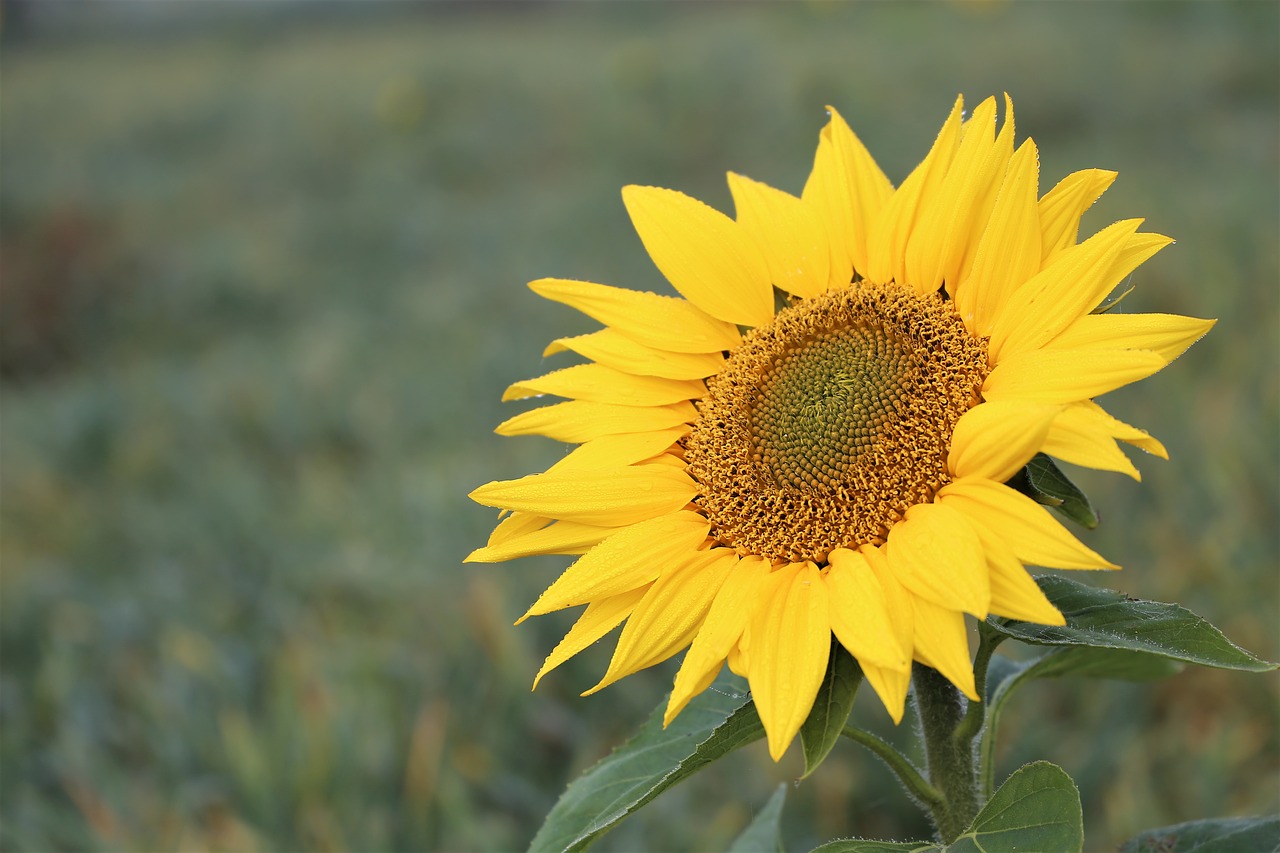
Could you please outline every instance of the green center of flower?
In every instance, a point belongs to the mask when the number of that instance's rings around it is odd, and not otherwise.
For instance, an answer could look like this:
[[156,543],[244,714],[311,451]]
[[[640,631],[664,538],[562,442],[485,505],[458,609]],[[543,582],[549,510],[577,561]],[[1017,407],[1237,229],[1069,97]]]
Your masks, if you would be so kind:
[[779,484],[806,491],[831,488],[846,480],[860,456],[870,449],[909,398],[912,363],[894,336],[876,324],[828,331],[781,354],[761,375],[759,391],[750,416],[756,452]]
[[949,479],[946,461],[955,423],[977,400],[987,369],[985,342],[972,337],[946,301],[937,295],[919,296],[906,287],[862,282],[782,309],[771,323],[750,332],[719,374],[708,381],[709,392],[685,447],[688,471],[702,487],[696,501],[713,525],[712,532],[724,545],[772,559],[824,561],[831,549],[883,542],[888,530],[912,505],[929,501]]

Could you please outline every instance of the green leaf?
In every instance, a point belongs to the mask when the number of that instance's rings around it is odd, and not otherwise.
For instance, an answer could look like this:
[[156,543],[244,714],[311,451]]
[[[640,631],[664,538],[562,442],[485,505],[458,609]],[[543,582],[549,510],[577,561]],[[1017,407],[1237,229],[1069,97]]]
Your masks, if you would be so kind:
[[856,694],[863,678],[861,669],[855,660],[837,641],[833,640],[827,671],[811,710],[800,730],[806,769],[803,778],[811,774],[827,756],[839,738],[852,710]]
[[781,841],[780,820],[786,795],[786,784],[780,784],[763,808],[729,847],[729,853],[780,853],[783,849]]
[[1145,831],[1122,845],[1118,853],[1239,853],[1243,851],[1280,851],[1280,815],[1266,817],[1200,820]]
[[1139,652],[1163,658],[1217,668],[1259,672],[1275,669],[1276,665],[1259,659],[1226,639],[1219,630],[1203,619],[1177,605],[1133,599],[1114,591],[1096,588],[1059,576],[1038,576],[1036,580],[1046,595],[1065,616],[1067,626],[1048,626],[1011,620],[989,620],[993,628],[1007,636],[1037,645],[1091,647]]
[[813,849],[810,853],[942,853],[943,847],[933,842],[890,842],[850,838],[833,840]]
[[1083,847],[1083,822],[1079,793],[1073,781],[1062,769],[1048,762],[1041,761],[1026,765],[1011,775],[978,814],[968,830],[946,849],[947,853],[980,853],[997,850],[1060,851],[1081,851]]
[[530,851],[582,851],[588,844],[668,788],[731,751],[764,737],[764,730],[742,679],[723,672],[708,690],[697,696],[665,730],[662,726],[665,700],[654,712],[636,735],[569,785],[530,844]]
[[1099,523],[1099,518],[1089,499],[1061,470],[1052,458],[1039,452],[1031,461],[1008,482],[1009,486],[1031,497],[1039,503],[1052,508],[1070,520],[1088,529],[1096,528]]

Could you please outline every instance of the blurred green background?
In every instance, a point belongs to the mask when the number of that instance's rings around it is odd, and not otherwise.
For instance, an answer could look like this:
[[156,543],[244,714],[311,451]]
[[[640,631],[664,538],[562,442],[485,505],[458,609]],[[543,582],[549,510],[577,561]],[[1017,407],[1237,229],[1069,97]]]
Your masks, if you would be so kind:
[[[510,626],[568,559],[463,566],[496,518],[464,497],[476,484],[542,469],[564,451],[547,440],[494,437],[506,384],[545,371],[539,353],[550,338],[591,330],[590,321],[531,295],[523,283],[550,274],[647,289],[666,288],[630,228],[617,192],[625,182],[677,187],[731,211],[723,172],[732,169],[798,193],[829,103],[839,107],[895,182],[924,154],[958,91],[973,103],[1006,90],[1016,99],[1019,136],[1038,140],[1044,189],[1078,167],[1118,168],[1121,179],[1086,218],[1087,232],[1135,214],[1179,242],[1140,269],[1127,308],[1221,318],[1215,331],[1166,372],[1108,399],[1109,409],[1164,439],[1173,460],[1139,459],[1146,482],[1086,472],[1079,477],[1105,516],[1087,541],[1126,568],[1096,582],[1191,607],[1255,654],[1280,659],[1280,336],[1279,6],[1273,2],[674,5],[130,4],[5,4],[0,133],[0,431],[0,633],[0,846],[5,849],[502,850],[524,847],[565,784],[638,725],[670,686],[671,663],[581,700],[609,659],[607,643],[589,650],[529,694],[533,674],[575,613]],[[1000,775],[1035,757],[1061,763],[1083,789],[1088,849],[1109,849],[1142,828],[1201,817],[1273,812],[1280,806],[1277,677],[1192,670],[1157,686],[1065,681],[1030,686],[1007,714]],[[775,767],[760,742],[662,797],[599,844],[601,849],[721,850],[780,781],[799,775],[796,751]],[[791,794],[784,829],[794,850],[837,835],[924,837],[923,820],[870,755],[848,744]],[[854,715],[899,744],[910,742],[867,694]]]

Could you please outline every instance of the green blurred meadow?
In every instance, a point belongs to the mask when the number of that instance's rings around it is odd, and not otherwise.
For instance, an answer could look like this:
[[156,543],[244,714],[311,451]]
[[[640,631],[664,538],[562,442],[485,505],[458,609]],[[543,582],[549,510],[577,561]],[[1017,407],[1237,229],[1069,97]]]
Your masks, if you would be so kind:
[[[510,626],[568,559],[463,566],[496,518],[464,497],[477,484],[543,469],[565,450],[544,439],[499,439],[490,430],[520,408],[497,402],[506,384],[544,372],[542,346],[593,325],[523,287],[546,274],[666,290],[630,228],[617,191],[626,182],[677,187],[731,212],[724,171],[732,169],[798,193],[829,103],[841,110],[896,182],[925,152],[958,91],[970,103],[1006,90],[1016,99],[1019,136],[1038,140],[1044,189],[1078,167],[1118,168],[1120,180],[1085,219],[1088,232],[1133,215],[1179,242],[1139,270],[1128,309],[1219,317],[1217,329],[1163,374],[1108,398],[1109,409],[1161,437],[1173,460],[1138,459],[1146,481],[1079,473],[1105,520],[1086,540],[1126,568],[1096,583],[1191,607],[1259,656],[1280,659],[1280,49],[1280,7],[1273,2],[704,4],[65,4],[6,5],[0,52],[0,655],[0,847],[7,850],[510,850],[524,847],[565,784],[635,729],[669,687],[673,661],[582,699],[608,661],[608,643],[592,648],[529,692],[533,675],[575,613]],[[1159,685],[1064,681],[1030,686],[1006,715],[1000,775],[1035,757],[1060,763],[1081,785],[1089,850],[1107,850],[1149,825],[1280,810],[1277,677],[1191,669]],[[722,850],[779,783],[800,775],[796,751],[775,767],[760,742],[668,793],[599,843],[600,850]],[[928,827],[871,755],[848,744],[790,793],[784,832],[795,850],[838,835],[925,837]],[[855,717],[899,744],[910,742],[867,694]]]

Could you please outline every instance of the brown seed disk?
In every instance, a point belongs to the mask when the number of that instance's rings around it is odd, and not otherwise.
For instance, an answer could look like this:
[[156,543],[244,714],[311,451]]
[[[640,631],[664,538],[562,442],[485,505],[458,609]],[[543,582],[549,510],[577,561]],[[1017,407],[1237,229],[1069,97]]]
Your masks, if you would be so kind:
[[702,487],[696,502],[712,523],[712,535],[742,553],[783,560],[825,560],[831,549],[883,542],[888,529],[911,505],[929,501],[949,479],[945,463],[956,421],[977,401],[987,368],[985,340],[973,338],[940,295],[918,296],[907,287],[861,282],[781,310],[770,324],[751,331],[718,375],[708,380],[709,394],[699,405],[700,415],[685,443],[687,469]]

